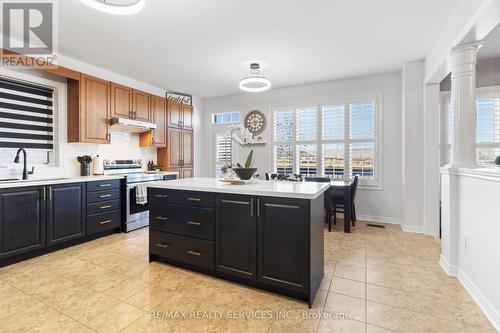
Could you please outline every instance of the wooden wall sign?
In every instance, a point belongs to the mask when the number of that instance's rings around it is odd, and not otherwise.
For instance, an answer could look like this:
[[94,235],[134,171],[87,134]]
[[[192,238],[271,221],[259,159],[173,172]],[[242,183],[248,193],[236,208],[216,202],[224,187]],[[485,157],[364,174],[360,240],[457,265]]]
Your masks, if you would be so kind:
[[190,95],[174,92],[167,92],[167,99],[173,101],[187,105],[192,105],[192,96]]

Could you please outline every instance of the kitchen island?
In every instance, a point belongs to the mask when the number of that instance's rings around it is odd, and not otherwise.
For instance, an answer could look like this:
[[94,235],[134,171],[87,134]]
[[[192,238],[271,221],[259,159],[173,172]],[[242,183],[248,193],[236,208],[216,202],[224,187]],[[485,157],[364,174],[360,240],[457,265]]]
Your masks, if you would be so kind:
[[324,194],[330,184],[320,183],[258,181],[244,185],[232,185],[221,182],[214,178],[190,178],[148,184],[148,198],[150,205],[150,242],[149,246],[150,260],[159,260],[172,264],[300,299],[312,304],[323,276],[324,262],[323,224],[324,220]]

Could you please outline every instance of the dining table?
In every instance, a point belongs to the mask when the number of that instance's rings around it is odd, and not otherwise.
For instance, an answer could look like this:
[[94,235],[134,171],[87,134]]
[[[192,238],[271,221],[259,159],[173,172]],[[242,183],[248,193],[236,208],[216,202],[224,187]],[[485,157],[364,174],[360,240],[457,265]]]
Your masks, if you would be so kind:
[[[354,178],[350,179],[337,179],[330,181],[330,195],[333,195],[335,193],[339,194],[341,193],[343,194],[344,216],[344,233],[351,233],[351,187],[352,189]],[[329,197],[328,202],[327,210],[328,212],[327,216],[329,227],[329,231],[331,231],[331,225],[330,221],[332,212],[333,210],[332,201]]]

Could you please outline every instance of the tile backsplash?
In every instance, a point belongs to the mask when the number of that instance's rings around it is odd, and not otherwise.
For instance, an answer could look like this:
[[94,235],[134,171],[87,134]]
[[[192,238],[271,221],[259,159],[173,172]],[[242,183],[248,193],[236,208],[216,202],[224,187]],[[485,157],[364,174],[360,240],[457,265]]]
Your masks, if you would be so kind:
[[[122,132],[111,132],[111,144],[96,144],[70,143],[62,142],[59,146],[59,152],[56,153],[58,161],[56,167],[50,167],[43,164],[46,160],[46,153],[32,150],[28,150],[28,156],[27,161],[29,170],[35,164],[35,173],[31,178],[39,178],[57,176],[78,176],[80,166],[76,158],[82,155],[89,155],[93,157],[99,155],[105,159],[142,159],[145,165],[152,159],[155,163],[157,159],[156,148],[143,148],[139,147],[139,135],[134,133]],[[15,149],[0,149],[0,178],[19,178],[22,168],[22,162],[18,164],[13,163],[16,151]]]

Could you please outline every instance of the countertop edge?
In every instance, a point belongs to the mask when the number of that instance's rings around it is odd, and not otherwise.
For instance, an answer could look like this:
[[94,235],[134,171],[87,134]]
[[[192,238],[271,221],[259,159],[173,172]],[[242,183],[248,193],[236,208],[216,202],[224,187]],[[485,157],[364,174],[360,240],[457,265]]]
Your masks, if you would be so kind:
[[234,194],[245,195],[252,195],[272,197],[292,198],[299,199],[312,200],[316,199],[326,192],[328,188],[326,185],[314,194],[299,194],[292,192],[279,192],[262,190],[246,189],[243,187],[246,185],[232,185],[236,188],[217,188],[197,187],[195,186],[188,188],[181,186],[172,185],[168,180],[164,182],[152,182],[144,184],[148,187],[154,188],[175,190],[188,191],[192,191],[220,193]]
[[84,176],[70,177],[63,179],[48,179],[46,180],[42,179],[38,179],[8,183],[0,183],[0,189],[7,189],[23,187],[28,187],[50,185],[54,185],[75,183],[99,181],[108,180],[122,179],[125,177],[122,175],[111,175],[101,176],[98,175],[94,176]]

